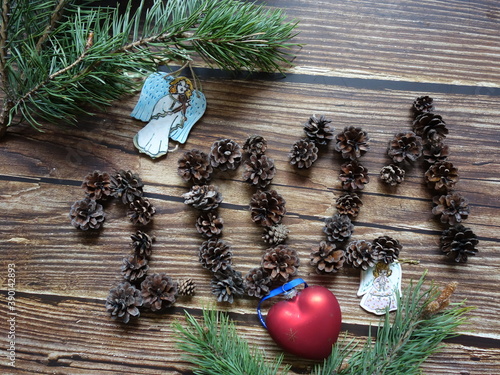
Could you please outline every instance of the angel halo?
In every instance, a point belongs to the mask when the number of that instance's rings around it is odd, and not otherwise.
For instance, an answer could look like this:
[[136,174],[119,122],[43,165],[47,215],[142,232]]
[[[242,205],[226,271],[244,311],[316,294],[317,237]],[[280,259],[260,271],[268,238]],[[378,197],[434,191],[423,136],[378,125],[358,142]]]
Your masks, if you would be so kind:
[[152,158],[158,158],[168,153],[169,139],[184,144],[192,127],[202,116],[206,109],[206,97],[199,91],[194,89],[191,81],[183,76],[174,77],[165,72],[158,72],[150,75],[145,82],[139,100],[131,114],[134,118],[149,123],[134,136],[133,142],[135,146],[141,153],[145,153]]

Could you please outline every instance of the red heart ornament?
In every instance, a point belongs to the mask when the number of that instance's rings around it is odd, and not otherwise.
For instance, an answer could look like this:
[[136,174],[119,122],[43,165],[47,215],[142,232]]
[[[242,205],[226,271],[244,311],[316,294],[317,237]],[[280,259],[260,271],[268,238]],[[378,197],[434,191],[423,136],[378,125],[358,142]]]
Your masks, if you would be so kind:
[[268,332],[278,345],[292,354],[309,359],[320,360],[329,356],[333,345],[337,340],[341,327],[341,311],[337,300],[333,293],[323,286],[311,286],[304,289],[292,299],[279,302],[272,306],[267,315],[266,321]]

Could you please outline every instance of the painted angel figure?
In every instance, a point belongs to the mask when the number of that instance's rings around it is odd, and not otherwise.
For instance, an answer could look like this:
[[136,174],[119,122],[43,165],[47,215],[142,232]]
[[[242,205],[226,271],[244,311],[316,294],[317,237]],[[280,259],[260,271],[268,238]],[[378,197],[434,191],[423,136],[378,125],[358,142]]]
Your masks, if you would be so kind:
[[182,76],[175,78],[163,72],[151,74],[145,81],[138,103],[130,115],[142,121],[149,121],[147,125],[136,134],[133,141],[137,149],[153,158],[157,158],[168,153],[169,149],[169,140],[185,143],[190,130],[203,114],[206,108],[206,99],[202,93],[193,89],[193,83],[187,78]]
[[358,291],[358,296],[364,295],[360,302],[360,306],[367,311],[378,315],[382,315],[386,313],[387,308],[391,311],[397,310],[397,291],[401,292],[401,265],[397,262],[389,264],[379,262],[373,268],[369,268],[362,273],[360,287]]

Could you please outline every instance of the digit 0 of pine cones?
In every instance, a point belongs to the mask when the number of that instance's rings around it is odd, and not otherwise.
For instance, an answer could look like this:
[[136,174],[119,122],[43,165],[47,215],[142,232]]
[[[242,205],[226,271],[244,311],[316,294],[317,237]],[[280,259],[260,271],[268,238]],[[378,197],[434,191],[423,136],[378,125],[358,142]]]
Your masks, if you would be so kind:
[[368,151],[369,147],[368,143],[369,139],[366,132],[360,127],[349,126],[344,128],[344,130],[336,135],[336,139],[335,150],[339,152],[344,159],[349,159],[354,160],[359,158]]
[[142,293],[144,307],[149,308],[153,311],[159,311],[174,304],[176,300],[178,285],[171,277],[164,273],[156,273],[147,276],[141,284],[141,295]]
[[383,262],[387,264],[391,263],[398,259],[402,246],[399,241],[389,236],[381,236],[372,241],[373,257],[377,260]]
[[326,241],[321,241],[319,246],[312,248],[312,251],[310,255],[310,263],[315,269],[316,273],[320,274],[335,273],[343,266],[345,260],[344,251],[336,248],[335,244],[331,243],[327,243]]
[[212,144],[211,149],[209,156],[210,162],[212,167],[220,169],[221,171],[232,170],[236,169],[239,165],[241,161],[242,155],[241,149],[239,144],[229,139],[222,139],[217,141]]
[[363,166],[356,160],[354,160],[341,165],[341,171],[339,177],[342,183],[342,188],[349,191],[362,190],[369,181],[368,170]]
[[298,168],[303,168],[307,169],[311,167],[313,163],[317,160],[318,156],[318,148],[315,142],[307,139],[302,139],[295,142],[292,146],[291,150],[288,155],[290,160],[290,164],[295,166]]
[[248,295],[252,297],[261,298],[269,294],[271,283],[271,279],[268,274],[266,270],[261,267],[257,267],[250,270],[245,276],[244,281],[245,289]]
[[421,156],[422,152],[422,142],[421,138],[412,132],[400,132],[402,133],[397,133],[389,144],[388,151],[388,156],[392,158],[395,163],[400,163],[404,161],[414,162]]
[[392,186],[395,186],[402,183],[404,180],[405,174],[405,170],[394,164],[392,164],[383,167],[380,172],[380,179],[385,183]]
[[257,191],[251,198],[250,204],[251,216],[252,221],[262,226],[269,227],[280,223],[286,213],[285,200],[276,190]]
[[129,204],[143,196],[143,190],[144,184],[139,176],[131,171],[121,170],[111,176],[111,185],[112,195],[117,198],[120,198],[124,204]]
[[111,289],[105,303],[105,307],[113,319],[121,320],[124,323],[128,323],[131,316],[137,317],[141,314],[138,308],[143,305],[143,299],[140,290],[137,289],[128,282],[124,282]]
[[324,224],[323,230],[327,237],[328,243],[342,242],[347,240],[351,237],[354,227],[348,215],[335,214],[334,216],[326,219]]
[[429,188],[433,189],[438,192],[442,193],[446,193],[454,188],[455,184],[459,181],[458,169],[450,162],[444,161],[446,162],[439,162],[432,165],[429,168],[425,173],[424,177],[427,184]]
[[296,251],[285,245],[279,245],[275,247],[268,249],[262,258],[261,267],[267,271],[270,277],[273,282],[287,282],[291,276],[292,277],[296,275],[300,264],[300,260]]
[[219,236],[222,232],[223,226],[223,219],[217,215],[216,211],[203,211],[197,219],[195,225],[197,230],[203,238],[211,238]]
[[266,152],[267,148],[267,141],[262,136],[258,135],[253,135],[246,139],[244,146],[243,144],[243,151],[249,155],[253,155],[252,154],[257,156],[262,155]]
[[336,207],[339,214],[344,215],[348,215],[352,218],[355,218],[359,213],[360,209],[363,205],[362,201],[356,193],[345,193],[339,197],[336,201]]
[[469,201],[461,195],[461,194],[457,192],[453,192],[447,195],[435,196],[433,199],[434,208],[433,206],[432,212],[434,215],[439,216],[441,223],[449,223],[450,225],[454,225],[460,223],[464,220],[466,220],[470,212]]
[[111,179],[108,173],[104,173],[100,171],[96,170],[85,177],[83,181],[81,186],[84,191],[86,196],[91,199],[97,201],[101,200],[105,200],[112,194],[111,185]]
[[333,139],[333,135],[334,129],[331,123],[332,121],[328,119],[323,115],[318,118],[314,115],[309,118],[309,119],[304,125],[304,129],[305,133],[309,139],[318,145],[325,145]]
[[372,245],[369,241],[362,240],[358,240],[350,243],[345,250],[346,263],[356,268],[361,268],[365,270],[369,267],[373,267],[377,261]]
[[217,272],[226,269],[231,266],[232,262],[232,253],[230,245],[225,241],[221,239],[217,238],[213,238],[206,241],[201,244],[199,251],[199,260],[202,266],[207,269],[213,272]]
[[274,160],[270,158],[265,155],[259,155],[253,154],[245,161],[244,166],[243,179],[247,182],[254,186],[262,188],[266,188],[272,181],[276,173],[276,169],[274,164]]
[[152,218],[156,212],[155,208],[148,199],[144,198],[139,198],[130,203],[128,212],[127,213],[131,222],[134,224],[148,225]]
[[440,115],[435,114],[430,112],[420,114],[416,117],[413,123],[413,129],[416,134],[421,137],[424,143],[432,143],[441,142],[445,138],[448,133],[448,130],[444,121]]
[[222,271],[217,272],[213,274],[213,278],[211,282],[212,289],[212,293],[217,297],[218,302],[226,302],[233,303],[235,297],[241,297],[244,293],[244,282],[242,276],[240,272],[229,267]]
[[178,161],[178,168],[177,170],[178,174],[184,181],[199,185],[207,183],[211,178],[213,168],[207,154],[197,149],[193,149],[189,151],[186,151]]
[[103,210],[103,206],[90,198],[87,197],[83,199],[75,202],[72,206],[69,214],[71,221],[72,225],[76,228],[85,231],[90,229],[95,230],[99,229],[102,225],[105,219],[105,214]]
[[427,96],[421,96],[417,98],[416,98],[414,102],[413,103],[413,111],[415,115],[415,116],[428,112],[433,112],[434,110],[433,100],[431,97]]
[[466,262],[469,256],[474,256],[478,251],[476,247],[478,243],[477,237],[471,229],[466,227],[461,224],[459,224],[443,231],[440,241],[440,248],[448,257],[452,258],[457,262]]
[[191,188],[191,190],[181,196],[185,199],[183,203],[190,205],[195,208],[199,210],[206,211],[214,210],[219,206],[222,201],[222,194],[219,192],[217,187],[213,185],[196,185]]

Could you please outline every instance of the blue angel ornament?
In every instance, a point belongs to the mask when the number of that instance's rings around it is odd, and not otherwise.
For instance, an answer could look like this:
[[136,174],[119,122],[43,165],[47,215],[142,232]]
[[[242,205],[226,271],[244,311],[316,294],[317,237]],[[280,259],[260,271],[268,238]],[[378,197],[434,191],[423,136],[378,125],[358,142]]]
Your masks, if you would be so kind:
[[169,139],[176,141],[182,144],[186,142],[189,133],[194,124],[199,120],[206,110],[206,98],[200,91],[194,90],[192,82],[184,76],[174,77],[164,72],[158,72],[150,75],[145,82],[138,102],[130,116],[149,123],[137,133],[133,140],[136,147],[139,151],[148,155],[152,158],[157,158],[168,153]]

